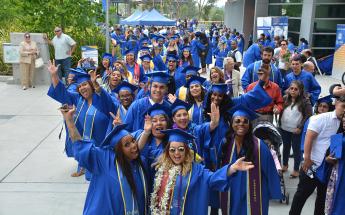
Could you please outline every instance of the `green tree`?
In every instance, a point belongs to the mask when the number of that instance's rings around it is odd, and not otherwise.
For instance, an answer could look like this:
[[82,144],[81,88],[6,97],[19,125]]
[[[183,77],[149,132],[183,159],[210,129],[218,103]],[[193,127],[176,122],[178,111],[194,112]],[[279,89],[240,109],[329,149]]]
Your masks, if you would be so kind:
[[196,0],[196,4],[198,9],[198,17],[199,19],[204,18],[202,19],[207,20],[208,18],[208,16],[212,7],[214,7],[214,6],[217,1],[218,0]]
[[224,19],[224,8],[222,7],[213,7],[210,12],[209,16],[209,20],[214,21],[223,21]]

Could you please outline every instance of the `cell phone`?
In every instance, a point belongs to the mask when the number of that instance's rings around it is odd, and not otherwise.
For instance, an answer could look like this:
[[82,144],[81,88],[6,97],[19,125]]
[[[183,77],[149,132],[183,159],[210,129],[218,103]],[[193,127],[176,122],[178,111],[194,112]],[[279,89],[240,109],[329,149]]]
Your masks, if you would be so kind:
[[59,109],[59,110],[66,111],[66,112],[70,110],[71,109],[73,109],[67,104],[62,105]]

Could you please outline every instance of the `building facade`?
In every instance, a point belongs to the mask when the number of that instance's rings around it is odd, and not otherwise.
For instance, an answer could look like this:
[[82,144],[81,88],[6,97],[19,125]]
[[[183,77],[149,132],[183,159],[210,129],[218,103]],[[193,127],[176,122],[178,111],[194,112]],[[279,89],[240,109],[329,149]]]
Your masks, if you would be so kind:
[[336,24],[345,24],[345,0],[226,0],[224,21],[225,25],[231,28],[236,28],[239,32],[243,32],[247,42],[251,33],[256,40],[256,21],[257,17],[276,16],[289,16],[288,37],[293,38],[295,45],[298,45],[299,39],[304,37],[308,42],[316,57],[321,57],[333,53],[336,39]]

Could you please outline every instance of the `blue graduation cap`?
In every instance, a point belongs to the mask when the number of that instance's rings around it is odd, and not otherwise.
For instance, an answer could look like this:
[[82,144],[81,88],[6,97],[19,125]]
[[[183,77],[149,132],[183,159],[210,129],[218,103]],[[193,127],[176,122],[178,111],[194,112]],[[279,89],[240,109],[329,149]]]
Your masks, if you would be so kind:
[[168,107],[164,105],[157,103],[156,103],[148,109],[147,114],[151,117],[153,117],[157,115],[166,115],[170,117],[171,117],[171,109]]
[[165,37],[161,35],[157,35],[153,38],[157,41],[164,41],[165,39]]
[[327,95],[329,96],[320,97],[317,101],[318,104],[323,103],[332,104],[333,100],[331,99],[333,98],[332,95]]
[[129,49],[125,51],[125,55],[130,54],[136,55],[135,54],[135,50],[133,49]]
[[172,115],[174,115],[177,111],[181,109],[185,109],[187,112],[191,107],[191,105],[179,99],[176,99],[174,103],[172,104],[170,108],[171,108]]
[[125,129],[127,125],[128,124],[122,124],[115,126],[111,131],[105,138],[101,144],[99,145],[102,147],[107,148],[114,149],[119,142],[120,144],[120,140],[124,137],[128,135],[130,135],[130,133],[126,130]]
[[206,80],[207,79],[199,76],[194,75],[187,81],[186,86],[187,88],[191,87],[189,86],[193,84],[198,84],[202,86],[203,84]]
[[75,75],[74,76],[73,80],[75,80],[78,85],[86,81],[89,81],[90,80],[90,76],[83,68],[79,67],[78,67],[74,69],[72,69],[71,67],[70,72]]
[[228,88],[228,84],[221,83],[219,84],[212,84],[210,91],[215,92],[221,93],[224,94],[226,93]]
[[144,37],[142,38],[141,38],[139,42],[140,44],[145,43],[149,43],[149,38]]
[[109,61],[109,65],[112,65],[114,60],[113,56],[111,56],[113,55],[109,53],[105,53],[102,55],[102,59],[107,59]]
[[256,112],[248,108],[248,107],[241,104],[239,104],[230,109],[228,112],[233,117],[240,116],[248,118],[251,121],[259,117],[256,113]]
[[152,59],[152,58],[149,54],[145,54],[147,55],[144,55],[140,57],[141,61],[149,61],[149,63]]
[[120,91],[125,90],[126,90],[133,94],[135,91],[136,89],[137,91],[138,87],[133,85],[126,81],[122,81],[120,85],[119,85],[113,90],[111,91],[117,93],[118,95]]
[[181,72],[181,73],[185,73],[187,75],[197,75],[199,70],[201,69],[198,67],[193,66],[189,65],[190,66],[186,66]]
[[333,157],[337,159],[341,159],[342,158],[343,144],[344,143],[343,138],[344,138],[342,133],[340,133],[338,134],[332,135],[331,138],[330,149],[330,153],[334,155],[331,157]]
[[192,46],[187,46],[189,45],[182,47],[182,51],[189,51],[190,53],[191,47]]
[[189,143],[195,139],[196,138],[192,135],[182,130],[177,128],[178,129],[170,129],[159,131],[161,132],[168,135],[169,137],[169,142],[181,142],[188,145]]
[[170,60],[176,61],[180,58],[176,55],[172,54],[168,54],[166,57],[167,62],[171,61]]
[[149,79],[147,76],[143,76],[141,80],[140,81],[140,82],[145,83],[146,83],[150,80]]
[[156,72],[151,72],[144,75],[150,78],[151,78],[151,82],[156,82],[166,84],[168,84],[170,76],[167,72],[159,71],[154,71]]
[[150,48],[145,46],[142,46],[140,49],[140,51],[145,51],[150,52]]

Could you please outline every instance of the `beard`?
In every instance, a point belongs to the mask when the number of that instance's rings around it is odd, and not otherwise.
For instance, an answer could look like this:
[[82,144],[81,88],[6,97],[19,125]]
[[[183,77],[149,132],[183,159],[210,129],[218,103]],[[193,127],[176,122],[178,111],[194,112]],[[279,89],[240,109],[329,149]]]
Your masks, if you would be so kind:
[[271,60],[269,59],[264,59],[261,61],[265,64],[270,64]]

